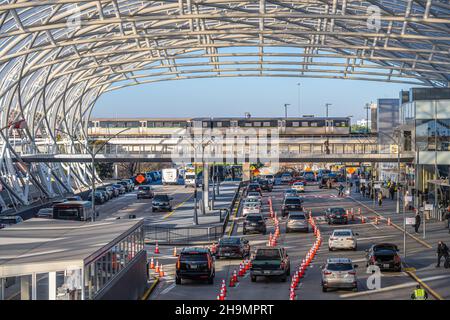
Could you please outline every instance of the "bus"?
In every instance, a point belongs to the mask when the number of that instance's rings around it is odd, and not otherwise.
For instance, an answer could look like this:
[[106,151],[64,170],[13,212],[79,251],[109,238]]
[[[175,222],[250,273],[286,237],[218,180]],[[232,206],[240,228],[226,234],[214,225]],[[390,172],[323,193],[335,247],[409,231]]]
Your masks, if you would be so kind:
[[[92,204],[90,201],[67,201],[67,202],[55,204],[53,207],[53,219],[65,220],[80,221],[87,221],[91,220],[93,215]],[[98,217],[98,211],[97,214]]]
[[198,186],[197,178],[194,166],[186,166],[184,173],[184,183],[186,187],[195,187],[196,181]]

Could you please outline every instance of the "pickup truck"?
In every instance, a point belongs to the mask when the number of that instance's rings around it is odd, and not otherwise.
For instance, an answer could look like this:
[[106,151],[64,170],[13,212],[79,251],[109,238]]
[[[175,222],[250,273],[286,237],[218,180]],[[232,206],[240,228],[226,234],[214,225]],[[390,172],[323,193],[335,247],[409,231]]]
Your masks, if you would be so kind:
[[251,267],[250,271],[251,281],[255,282],[258,276],[272,277],[277,276],[281,277],[281,281],[285,282],[290,274],[290,260],[285,248],[281,247],[261,247],[256,249],[251,260]]

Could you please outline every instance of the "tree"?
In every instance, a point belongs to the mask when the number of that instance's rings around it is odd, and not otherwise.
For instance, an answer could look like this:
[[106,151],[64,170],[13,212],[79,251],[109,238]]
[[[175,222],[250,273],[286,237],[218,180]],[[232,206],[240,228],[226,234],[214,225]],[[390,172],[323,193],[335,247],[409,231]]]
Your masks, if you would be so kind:
[[113,177],[114,172],[113,163],[97,163],[95,164],[96,170],[97,172],[100,178],[100,179],[111,178]]

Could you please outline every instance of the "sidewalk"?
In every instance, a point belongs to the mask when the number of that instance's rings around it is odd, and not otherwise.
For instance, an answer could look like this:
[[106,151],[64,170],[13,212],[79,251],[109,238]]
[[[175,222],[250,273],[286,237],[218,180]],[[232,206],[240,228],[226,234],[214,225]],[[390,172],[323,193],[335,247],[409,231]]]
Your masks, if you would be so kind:
[[[450,269],[443,268],[443,260],[439,269],[435,267],[437,259],[436,250],[438,241],[442,240],[445,244],[450,245],[450,237],[449,230],[445,227],[445,223],[433,219],[425,220],[422,214],[422,222],[419,228],[419,232],[416,234],[413,226],[406,225],[407,239],[407,255],[404,261],[405,263],[419,279],[429,278],[434,280],[427,281],[428,285],[440,296],[445,299],[450,299],[450,288],[448,284],[450,280]],[[403,210],[402,203],[400,203],[400,214],[396,213],[396,200],[383,199],[382,206],[378,206],[377,201],[373,207],[373,199],[365,197],[363,197],[352,188],[351,198],[362,206],[362,211],[365,216],[372,216],[376,215],[375,210],[381,217],[390,218],[393,225],[397,230],[393,229],[393,232],[403,233]],[[408,218],[412,218],[416,215],[414,210],[406,210],[404,215]],[[401,244],[398,249],[403,250]],[[410,243],[415,241],[416,245]],[[425,238],[424,235],[424,226],[425,228]],[[382,223],[386,223],[385,219]]]

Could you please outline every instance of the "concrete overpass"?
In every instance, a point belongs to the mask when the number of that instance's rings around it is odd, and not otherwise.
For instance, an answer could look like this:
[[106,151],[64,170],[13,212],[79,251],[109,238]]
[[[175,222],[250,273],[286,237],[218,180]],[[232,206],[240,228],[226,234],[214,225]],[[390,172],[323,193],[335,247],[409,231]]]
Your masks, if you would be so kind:
[[[344,162],[388,162],[392,163],[398,160],[396,154],[384,154],[380,153],[368,154],[318,154],[314,153],[290,154],[282,153],[278,156],[274,156],[259,160],[262,162],[276,161],[282,163],[314,162],[319,163]],[[173,162],[172,154],[98,154],[95,158],[95,162],[160,162]],[[42,154],[40,155],[25,155],[21,156],[23,161],[29,163],[69,163],[73,162],[80,163],[91,163],[92,157],[87,154],[62,154],[50,155]],[[414,153],[401,153],[400,160],[403,163],[410,163],[414,161]],[[184,162],[194,162],[194,158],[185,158]],[[234,158],[235,163],[241,162],[243,158]],[[246,162],[250,162],[248,154],[245,158]],[[224,156],[222,162],[229,162]],[[214,160],[221,163],[220,158]]]

